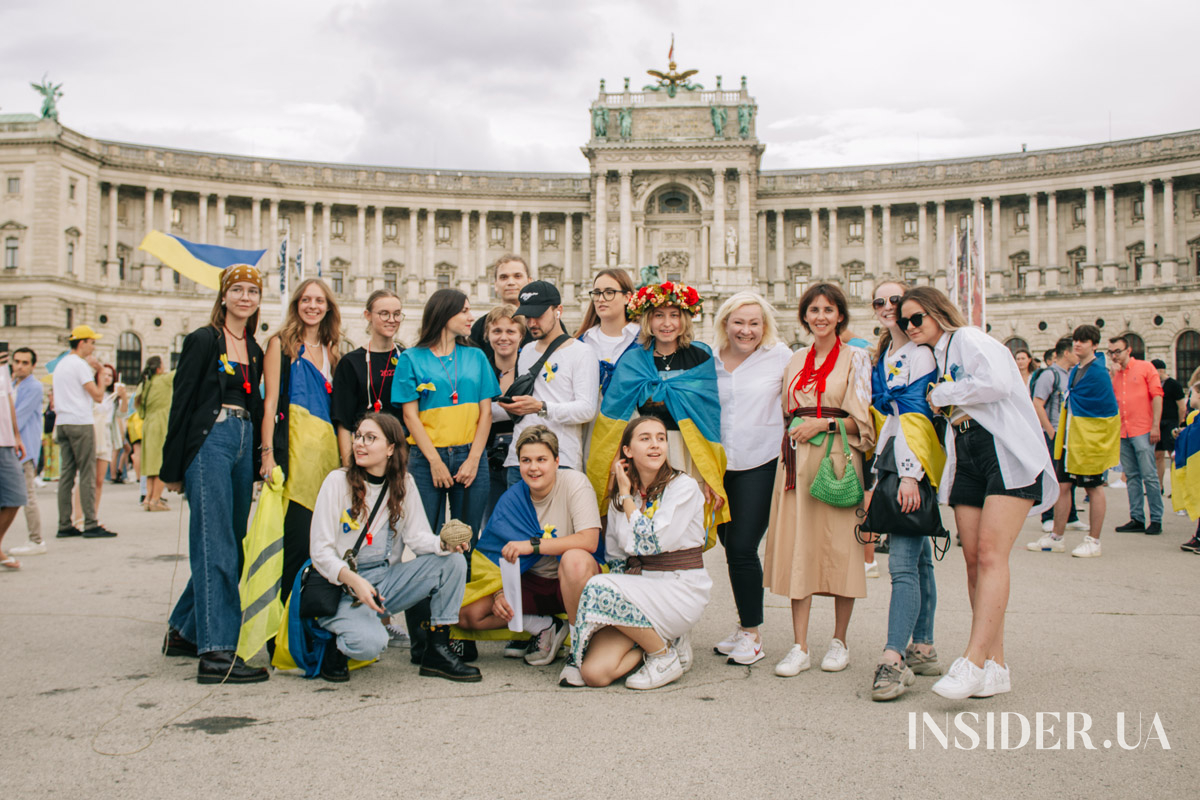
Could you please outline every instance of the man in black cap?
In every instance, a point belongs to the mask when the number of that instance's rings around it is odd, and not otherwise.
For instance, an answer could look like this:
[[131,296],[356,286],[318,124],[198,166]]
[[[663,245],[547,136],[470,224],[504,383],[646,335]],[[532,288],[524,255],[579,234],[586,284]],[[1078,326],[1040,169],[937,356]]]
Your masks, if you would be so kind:
[[[575,469],[583,469],[583,430],[597,415],[599,394],[599,362],[593,350],[587,345],[568,336],[561,326],[562,305],[559,290],[547,281],[535,281],[520,289],[518,314],[526,318],[527,331],[532,340],[520,350],[516,372],[518,382],[549,353],[539,368],[529,393],[511,397],[512,402],[500,402],[499,406],[510,415],[520,418],[514,427],[513,438],[514,444],[525,428],[539,424],[546,425],[559,439],[559,465]],[[520,480],[517,455],[511,447],[504,465],[509,468],[509,486]]]

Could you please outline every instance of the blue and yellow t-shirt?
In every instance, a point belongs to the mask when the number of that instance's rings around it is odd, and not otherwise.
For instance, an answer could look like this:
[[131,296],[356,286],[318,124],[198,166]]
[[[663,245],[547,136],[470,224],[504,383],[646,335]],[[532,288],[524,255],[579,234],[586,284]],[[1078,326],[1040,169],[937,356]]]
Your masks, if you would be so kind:
[[[428,347],[412,347],[401,353],[393,378],[391,400],[393,405],[416,401],[420,419],[435,447],[447,447],[472,443],[475,436],[479,418],[479,402],[500,396],[501,391],[493,370],[483,352],[479,348],[457,345],[450,356],[436,357]],[[408,443],[416,444],[410,435]]]

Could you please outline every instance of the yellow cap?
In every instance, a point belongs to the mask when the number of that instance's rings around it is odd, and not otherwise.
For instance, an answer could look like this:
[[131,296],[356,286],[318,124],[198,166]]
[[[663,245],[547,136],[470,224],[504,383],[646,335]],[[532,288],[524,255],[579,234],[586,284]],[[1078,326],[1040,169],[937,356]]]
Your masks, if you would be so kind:
[[71,331],[70,340],[96,340],[103,337],[97,333],[88,325],[78,325]]

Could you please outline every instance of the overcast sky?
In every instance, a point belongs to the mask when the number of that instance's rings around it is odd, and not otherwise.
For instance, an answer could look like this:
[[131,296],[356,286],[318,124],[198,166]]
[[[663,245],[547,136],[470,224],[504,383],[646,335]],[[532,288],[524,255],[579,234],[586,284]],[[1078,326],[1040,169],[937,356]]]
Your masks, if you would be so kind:
[[636,89],[650,81],[645,69],[665,69],[671,34],[675,33],[678,68],[700,70],[696,80],[711,89],[717,73],[733,88],[744,74],[759,105],[758,135],[767,145],[763,168],[800,168],[879,163],[1048,148],[1200,128],[1194,54],[1183,32],[1200,30],[1200,3],[1185,0],[943,2],[709,2],[705,1],[475,2],[206,0],[203,4],[137,0],[5,0],[0,6],[0,113],[38,112],[39,98],[28,85],[46,74],[65,85],[59,120],[86,135],[160,146],[298,159],[420,167],[586,172],[579,148],[589,136],[588,106],[602,77],[614,91],[628,75]]

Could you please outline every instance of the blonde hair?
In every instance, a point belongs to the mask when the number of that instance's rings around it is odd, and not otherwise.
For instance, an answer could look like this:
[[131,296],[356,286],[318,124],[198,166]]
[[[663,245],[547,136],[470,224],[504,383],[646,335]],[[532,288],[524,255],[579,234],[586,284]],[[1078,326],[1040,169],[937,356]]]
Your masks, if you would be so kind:
[[959,310],[950,300],[947,295],[935,287],[925,286],[916,286],[908,289],[901,298],[901,305],[911,300],[920,305],[924,312],[934,320],[943,331],[950,333],[961,328],[970,327],[968,323]]
[[640,318],[640,325],[641,329],[638,341],[644,349],[652,349],[655,339],[650,326],[652,316],[656,310],[675,307],[680,311],[681,328],[678,340],[678,348],[689,347],[695,338],[695,328],[692,315],[678,306],[671,304],[665,304],[659,307],[646,309]]
[[555,458],[559,458],[559,439],[546,425],[536,425],[524,430],[518,437],[515,444],[515,451],[519,460],[521,451],[525,446],[539,444],[546,446]]
[[775,317],[775,309],[767,300],[757,293],[749,291],[742,291],[731,296],[720,306],[715,319],[715,341],[717,352],[721,351],[730,345],[726,328],[729,319],[735,311],[749,305],[757,305],[761,309],[764,322],[763,334],[760,346],[765,349],[772,347],[779,342],[778,329]]
[[320,287],[326,298],[327,310],[318,327],[321,344],[328,348],[331,369],[335,366],[340,355],[341,321],[339,308],[334,295],[329,286],[321,278],[310,278],[301,282],[293,292],[288,305],[284,322],[277,334],[282,350],[291,361],[299,356],[305,324],[301,321],[299,314],[300,299],[308,287],[315,284]]
[[509,319],[520,328],[523,336],[526,330],[525,317],[516,314],[517,306],[510,304],[501,304],[491,309],[485,317],[484,326],[484,337],[486,338],[492,326],[502,319]]
[[[884,357],[891,346],[892,338],[891,332],[886,325],[881,325],[882,330],[874,354],[874,362],[878,363],[880,359]],[[887,277],[875,283],[875,288],[872,294],[872,310],[874,310],[874,299],[880,288],[886,285],[896,285],[901,289],[900,294],[902,298],[909,289],[909,285],[901,279]],[[896,316],[900,317],[900,308],[896,307]]]

